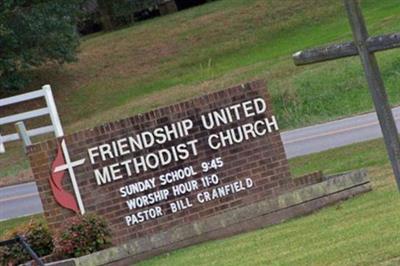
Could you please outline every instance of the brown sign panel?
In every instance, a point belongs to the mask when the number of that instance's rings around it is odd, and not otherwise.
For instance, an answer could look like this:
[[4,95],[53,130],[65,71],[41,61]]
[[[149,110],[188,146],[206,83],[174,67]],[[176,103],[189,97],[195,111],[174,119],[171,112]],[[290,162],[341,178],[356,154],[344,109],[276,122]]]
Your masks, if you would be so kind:
[[28,152],[48,223],[53,228],[59,227],[67,217],[74,215],[74,210],[78,212],[94,212],[106,218],[112,230],[113,242],[119,244],[138,237],[147,236],[174,227],[197,221],[223,212],[230,209],[242,207],[269,197],[273,197],[289,189],[292,184],[287,161],[279,132],[278,122],[272,111],[270,98],[263,82],[257,81],[158,109],[150,112],[76,133],[57,140],[52,140],[30,147]]

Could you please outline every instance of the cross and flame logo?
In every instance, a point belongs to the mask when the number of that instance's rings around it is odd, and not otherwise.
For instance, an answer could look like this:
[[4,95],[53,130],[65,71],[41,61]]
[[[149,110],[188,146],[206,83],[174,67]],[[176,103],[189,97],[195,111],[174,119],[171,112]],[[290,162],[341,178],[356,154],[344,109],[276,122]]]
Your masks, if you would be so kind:
[[[49,179],[50,184],[55,200],[63,207],[71,210],[77,213],[85,214],[85,210],[77,183],[74,171],[74,167],[76,167],[85,164],[85,158],[77,161],[71,161],[67,147],[64,139],[62,139],[61,144],[57,142],[57,153],[51,169],[51,175]],[[70,177],[75,195],[75,197],[70,193],[64,190],[62,186],[62,182],[67,169]]]

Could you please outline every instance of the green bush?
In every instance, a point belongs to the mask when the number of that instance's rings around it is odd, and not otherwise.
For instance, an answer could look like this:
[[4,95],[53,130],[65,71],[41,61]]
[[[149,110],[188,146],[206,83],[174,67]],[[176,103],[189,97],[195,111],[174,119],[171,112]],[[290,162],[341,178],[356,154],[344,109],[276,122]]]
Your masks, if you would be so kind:
[[[4,239],[10,239],[14,238],[18,235],[24,237],[26,241],[36,253],[39,257],[45,256],[51,254],[54,248],[53,240],[50,232],[46,224],[30,221],[29,223],[25,223],[10,231],[5,235]],[[32,259],[29,254],[25,251],[19,243],[8,246],[0,247],[0,265],[17,265],[31,260]]]
[[110,246],[110,233],[107,224],[104,219],[92,214],[87,214],[89,215],[77,216],[71,218],[66,221],[66,226],[60,230],[60,232],[56,240],[56,255],[62,258],[69,258],[83,256],[106,248]]

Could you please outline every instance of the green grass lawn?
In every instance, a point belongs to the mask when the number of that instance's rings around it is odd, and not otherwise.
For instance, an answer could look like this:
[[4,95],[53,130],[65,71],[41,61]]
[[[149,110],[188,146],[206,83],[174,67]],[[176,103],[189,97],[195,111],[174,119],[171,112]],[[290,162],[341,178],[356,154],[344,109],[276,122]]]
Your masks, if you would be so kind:
[[325,169],[327,173],[335,173],[363,167],[367,168],[373,184],[373,191],[356,197],[330,207],[325,208],[311,215],[290,220],[282,224],[220,240],[208,242],[169,253],[143,262],[138,265],[269,265],[377,265],[382,262],[393,261],[392,265],[400,264],[400,195],[397,190],[392,172],[387,159],[382,141],[379,140],[353,145],[295,159],[290,161],[293,172],[298,175],[320,169]]
[[[323,169],[328,174],[337,173],[359,168],[367,168],[373,185],[373,191],[321,210],[311,215],[290,220],[284,223],[221,240],[212,241],[172,252],[140,263],[142,265],[274,265],[377,265],[381,262],[394,260],[400,256],[400,198],[386,154],[382,140],[375,140],[289,160],[293,174],[297,176],[313,171]],[[0,222],[0,238],[6,230],[28,220],[28,217],[15,220]],[[400,260],[396,260],[386,265],[398,265]],[[33,219],[44,219],[39,214]]]

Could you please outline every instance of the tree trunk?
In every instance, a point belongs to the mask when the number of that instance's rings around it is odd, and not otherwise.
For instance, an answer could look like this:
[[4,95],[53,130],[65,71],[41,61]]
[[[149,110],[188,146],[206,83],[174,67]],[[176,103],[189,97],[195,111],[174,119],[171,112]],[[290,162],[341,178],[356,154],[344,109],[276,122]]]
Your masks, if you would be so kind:
[[107,31],[113,30],[114,29],[113,16],[112,5],[112,1],[106,0],[98,0],[98,6],[101,18],[102,25],[104,30]]

